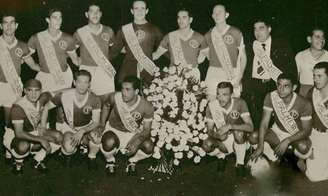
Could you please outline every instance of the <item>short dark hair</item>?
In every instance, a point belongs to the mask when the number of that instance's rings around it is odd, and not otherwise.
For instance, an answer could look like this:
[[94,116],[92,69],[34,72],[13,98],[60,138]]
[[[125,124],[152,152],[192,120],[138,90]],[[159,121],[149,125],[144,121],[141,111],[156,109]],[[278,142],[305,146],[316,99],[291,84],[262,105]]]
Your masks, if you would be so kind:
[[314,66],[314,69],[325,69],[325,72],[328,77],[328,62],[320,62],[318,63]]
[[253,24],[261,22],[263,23],[268,27],[272,27],[272,24],[270,19],[263,17],[259,17],[254,20]]
[[16,21],[16,15],[12,13],[8,12],[4,12],[2,13],[1,14],[1,23],[2,23],[4,18],[6,17],[10,17],[10,16],[14,18],[15,18]]
[[90,72],[86,70],[82,69],[77,71],[76,71],[74,75],[75,77],[74,76],[75,81],[79,76],[85,76],[89,77],[89,81],[91,82],[92,78],[92,76]]
[[317,26],[313,28],[308,32],[308,36],[312,37],[314,33],[314,31],[322,31],[324,33],[326,32],[323,30],[324,29],[318,26]]
[[232,92],[233,94],[233,85],[229,82],[221,82],[217,85],[217,89],[228,88],[229,88],[231,94]]
[[212,11],[213,11],[215,7],[220,6],[222,6],[227,14],[228,12],[229,14],[229,11],[226,5],[221,3],[218,3],[214,5],[212,9]]
[[121,85],[126,82],[127,83],[131,83],[134,89],[137,90],[137,88],[140,92],[141,88],[141,84],[142,84],[140,79],[138,77],[131,75],[127,76],[123,79],[123,80],[121,84]]
[[50,8],[47,13],[47,16],[45,17],[50,18],[52,14],[56,12],[60,12],[62,15],[62,10],[61,9],[57,7],[52,7],[54,8]]
[[278,76],[277,81],[283,79],[290,80],[293,85],[297,85],[298,83],[296,78],[294,74],[290,73],[282,73]]
[[193,13],[192,13],[191,9],[185,8],[187,7],[183,7],[179,9],[178,10],[177,14],[178,13],[182,11],[187,12],[189,17],[193,17]]
[[146,0],[133,0],[131,6],[131,8],[132,10],[135,3],[136,2],[141,1],[145,3],[146,7],[147,10],[148,8],[148,6]]
[[24,88],[25,89],[29,87],[36,87],[40,89],[42,89],[42,85],[40,81],[36,79],[30,79],[26,81],[23,86]]

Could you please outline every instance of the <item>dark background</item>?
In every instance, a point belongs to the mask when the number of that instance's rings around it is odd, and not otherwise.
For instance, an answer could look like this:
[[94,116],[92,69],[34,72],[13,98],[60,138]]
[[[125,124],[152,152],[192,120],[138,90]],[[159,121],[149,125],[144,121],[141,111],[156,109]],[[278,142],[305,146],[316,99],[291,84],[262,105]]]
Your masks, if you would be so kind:
[[[211,15],[212,9],[215,4],[221,3],[225,4],[231,16],[228,19],[228,23],[241,29],[246,43],[253,40],[253,24],[255,19],[259,17],[263,17],[272,23],[272,32],[273,36],[285,39],[289,41],[295,53],[308,47],[306,37],[313,27],[318,26],[326,30],[328,26],[328,0],[225,0],[221,1],[213,0],[148,0],[149,13],[147,17],[149,21],[159,26],[163,33],[165,34],[177,28],[176,19],[176,13],[181,8],[186,8],[191,9],[194,17],[192,28],[197,31],[204,34],[214,25]],[[0,11],[9,12],[13,12],[17,17],[19,23],[19,27],[16,33],[17,38],[26,41],[33,34],[47,28],[47,24],[45,18],[47,14],[47,10],[52,7],[57,7],[63,9],[63,20],[62,31],[73,34],[77,28],[82,26],[87,23],[84,13],[87,9],[90,2],[95,2],[99,4],[103,12],[102,23],[111,27],[116,32],[122,25],[131,21],[132,17],[130,13],[130,7],[133,0],[97,0],[95,1],[83,0],[0,0]],[[34,76],[34,73],[25,67],[23,80]],[[206,62],[204,66],[200,66],[203,79],[207,68]],[[119,69],[120,60],[113,63]],[[165,66],[166,62],[165,60],[161,62],[161,66]]]

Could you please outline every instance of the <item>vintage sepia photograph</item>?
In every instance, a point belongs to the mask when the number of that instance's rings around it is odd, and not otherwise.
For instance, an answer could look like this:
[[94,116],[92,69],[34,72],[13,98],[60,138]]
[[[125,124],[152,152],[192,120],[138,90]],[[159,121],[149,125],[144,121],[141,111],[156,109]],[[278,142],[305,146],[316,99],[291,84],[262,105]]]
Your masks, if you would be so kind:
[[328,54],[325,43],[325,34],[328,30],[328,0],[82,0],[0,0],[0,196],[232,196],[326,196],[328,191]]

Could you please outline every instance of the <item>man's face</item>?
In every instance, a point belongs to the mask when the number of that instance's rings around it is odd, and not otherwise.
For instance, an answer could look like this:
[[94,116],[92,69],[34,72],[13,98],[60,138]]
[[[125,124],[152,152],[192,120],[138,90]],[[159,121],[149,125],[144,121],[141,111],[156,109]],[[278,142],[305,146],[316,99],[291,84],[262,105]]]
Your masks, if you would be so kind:
[[75,86],[78,93],[83,94],[87,93],[88,90],[90,86],[90,80],[89,76],[81,75],[77,77],[75,81]]
[[263,22],[256,22],[254,25],[254,33],[256,40],[258,40],[260,42],[264,42],[269,38],[271,31],[271,27],[269,27]]
[[321,89],[325,87],[328,83],[328,77],[326,73],[324,68],[319,68],[321,69],[314,69],[313,73],[314,83],[315,87],[320,90]]
[[179,29],[183,29],[188,28],[190,27],[190,23],[191,24],[193,19],[190,17],[189,16],[188,12],[186,11],[179,11],[177,16],[177,20],[179,27]]
[[89,23],[95,24],[99,24],[100,22],[100,18],[101,20],[102,13],[99,6],[93,5],[92,4],[89,8],[88,12],[86,14],[87,19],[88,17]]
[[229,88],[217,88],[217,100],[218,100],[220,105],[222,106],[220,107],[224,107],[228,105],[231,101],[232,93]]
[[28,87],[24,89],[24,92],[27,98],[31,103],[35,103],[37,102],[39,98],[41,93],[41,89],[38,87]]
[[148,12],[148,10],[146,6],[146,3],[143,1],[135,1],[131,10],[131,12],[134,17],[134,19],[139,20],[144,20]]
[[49,28],[55,29],[59,30],[61,28],[62,22],[62,13],[59,11],[55,11],[57,12],[53,12],[50,17],[51,18],[47,18],[46,21],[48,22]]
[[11,16],[7,16],[3,17],[1,25],[2,31],[3,29],[3,34],[8,35],[6,36],[11,36],[15,35],[15,32],[18,26],[18,24],[16,22],[15,17]]
[[213,10],[212,17],[216,24],[217,23],[221,23],[226,21],[226,19],[229,15],[226,11],[224,6],[220,5],[218,5],[214,7]]
[[133,84],[128,82],[123,82],[122,85],[122,91],[121,89],[122,93],[123,101],[125,102],[129,102],[133,100],[138,93],[138,90],[136,90],[133,88]]
[[292,94],[294,90],[294,87],[292,83],[289,79],[279,79],[277,82],[277,91],[279,95],[280,98],[284,98]]
[[309,37],[308,41],[311,45],[311,47],[318,50],[322,50],[324,48],[325,42],[325,36],[323,31],[321,30],[314,30],[312,35],[313,36]]

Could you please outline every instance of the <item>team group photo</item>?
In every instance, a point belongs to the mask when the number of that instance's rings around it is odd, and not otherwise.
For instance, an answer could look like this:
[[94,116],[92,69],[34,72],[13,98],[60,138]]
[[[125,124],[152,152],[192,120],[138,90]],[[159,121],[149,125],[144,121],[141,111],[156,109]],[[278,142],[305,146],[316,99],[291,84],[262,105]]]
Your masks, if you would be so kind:
[[262,0],[254,1],[202,1],[180,0],[173,1],[127,0],[121,1],[89,0],[27,1],[13,0],[0,3],[0,104],[1,108],[0,195],[326,195],[328,178],[328,54],[325,48],[325,36],[328,4],[323,0],[292,2]]

